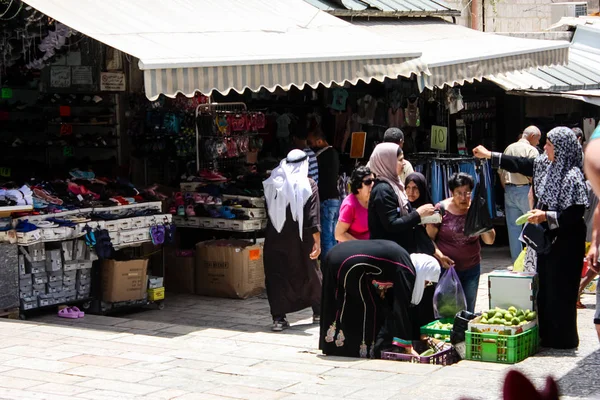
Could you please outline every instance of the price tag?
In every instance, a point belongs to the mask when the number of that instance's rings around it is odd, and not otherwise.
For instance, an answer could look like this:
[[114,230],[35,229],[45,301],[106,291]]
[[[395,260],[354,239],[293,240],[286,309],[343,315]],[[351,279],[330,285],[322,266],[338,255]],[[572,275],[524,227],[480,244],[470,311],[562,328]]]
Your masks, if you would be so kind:
[[4,167],[0,167],[0,177],[4,177],[7,178],[11,177],[11,168]]
[[73,134],[73,126],[70,124],[61,124],[60,127],[60,136],[69,136]]
[[436,150],[443,151],[447,149],[447,127],[433,125],[431,128],[431,148]]
[[64,148],[63,146],[63,156],[68,157],[72,157],[73,155],[73,147],[69,146],[65,146]]
[[4,99],[11,99],[13,96],[13,92],[11,88],[2,88],[1,93],[1,98]]

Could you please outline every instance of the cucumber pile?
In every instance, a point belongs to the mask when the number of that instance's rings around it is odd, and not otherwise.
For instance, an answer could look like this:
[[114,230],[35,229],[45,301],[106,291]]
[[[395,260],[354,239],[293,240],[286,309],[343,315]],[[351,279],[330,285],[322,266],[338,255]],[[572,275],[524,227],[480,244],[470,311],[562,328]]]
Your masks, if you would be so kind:
[[495,309],[484,312],[479,322],[485,324],[511,326],[518,326],[527,324],[527,323],[536,319],[537,315],[535,311],[519,309],[511,305],[507,310],[496,307]]
[[526,223],[528,219],[532,214],[533,213],[529,212],[519,217],[515,222],[516,225],[522,225]]

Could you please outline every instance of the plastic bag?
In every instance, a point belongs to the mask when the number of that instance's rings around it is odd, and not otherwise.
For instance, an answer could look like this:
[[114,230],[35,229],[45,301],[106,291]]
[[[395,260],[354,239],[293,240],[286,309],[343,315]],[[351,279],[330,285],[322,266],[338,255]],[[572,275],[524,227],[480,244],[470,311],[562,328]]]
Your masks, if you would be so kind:
[[513,272],[523,272],[525,268],[525,259],[527,251],[525,247],[519,255],[515,261],[513,267]]
[[466,217],[464,232],[465,236],[477,236],[494,228],[491,219],[487,203],[487,188],[482,166],[478,166],[479,182],[476,187],[474,195]]
[[452,318],[461,311],[467,309],[466,298],[463,289],[455,269],[451,266],[440,279],[434,293],[433,305],[435,318]]

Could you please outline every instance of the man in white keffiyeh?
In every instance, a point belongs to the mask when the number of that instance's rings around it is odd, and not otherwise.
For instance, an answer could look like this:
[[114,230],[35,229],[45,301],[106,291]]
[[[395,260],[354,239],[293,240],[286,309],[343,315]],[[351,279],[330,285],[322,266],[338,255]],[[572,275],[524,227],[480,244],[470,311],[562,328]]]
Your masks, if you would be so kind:
[[309,163],[307,154],[300,150],[292,150],[280,164],[263,183],[269,219],[265,234],[264,263],[267,293],[273,319],[272,331],[281,331],[289,326],[286,317],[287,313],[298,311],[313,306],[313,322],[319,323],[322,276],[317,263],[317,259],[320,253],[320,221],[318,188],[314,181],[307,176]]

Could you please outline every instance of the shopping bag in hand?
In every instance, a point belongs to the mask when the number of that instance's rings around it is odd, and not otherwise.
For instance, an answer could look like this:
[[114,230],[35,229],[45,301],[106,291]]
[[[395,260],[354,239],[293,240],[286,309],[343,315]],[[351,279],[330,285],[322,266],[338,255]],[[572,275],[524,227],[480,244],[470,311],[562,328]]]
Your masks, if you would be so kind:
[[440,279],[435,289],[433,302],[435,318],[451,318],[461,311],[466,309],[467,307],[465,295],[459,279],[454,267],[450,267]]
[[482,166],[478,166],[479,182],[476,187],[474,195],[466,217],[464,232],[465,236],[477,236],[494,228],[489,212],[487,202],[487,187]]

